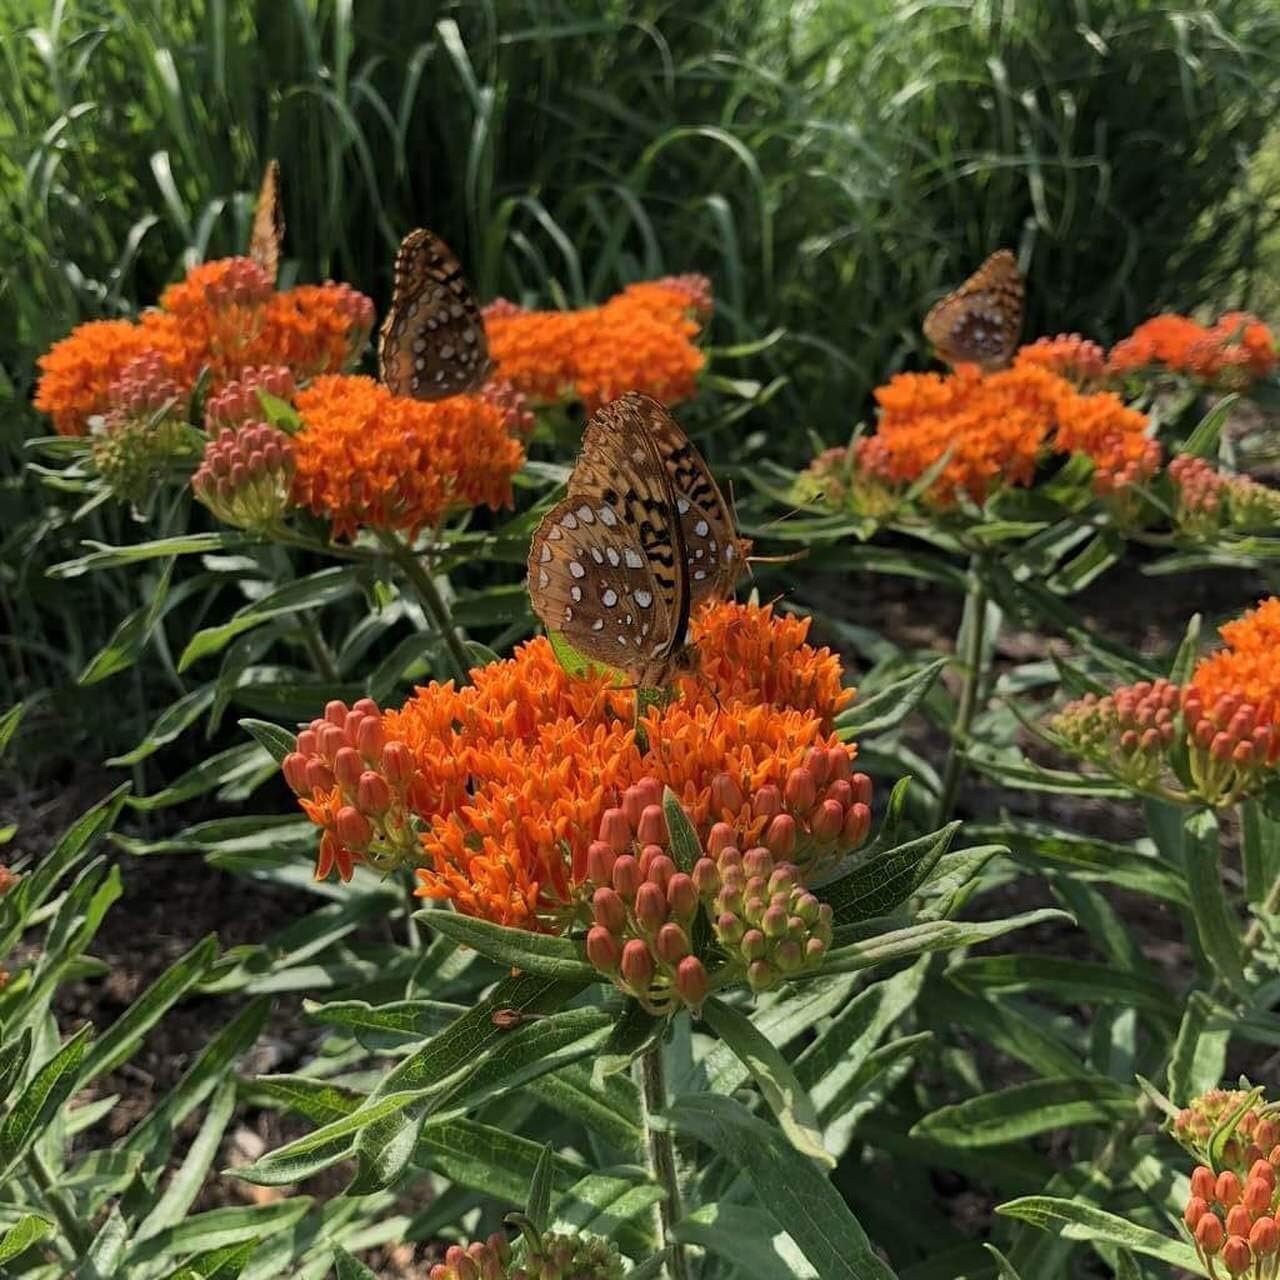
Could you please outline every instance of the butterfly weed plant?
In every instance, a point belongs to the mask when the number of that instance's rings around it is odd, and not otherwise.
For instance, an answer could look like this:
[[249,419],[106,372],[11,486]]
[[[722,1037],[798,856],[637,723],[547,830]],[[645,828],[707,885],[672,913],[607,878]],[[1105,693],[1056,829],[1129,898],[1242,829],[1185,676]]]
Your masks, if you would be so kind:
[[[1279,600],[1245,600],[1208,644],[1195,618],[1171,653],[1143,654],[1081,622],[1079,593],[1133,563],[1168,576],[1228,562],[1270,572],[1273,490],[1233,468],[1226,417],[1244,395],[1265,398],[1276,358],[1269,329],[1253,316],[1155,317],[1109,350],[1079,334],[1023,342],[1023,304],[1037,277],[1000,250],[922,320],[948,371],[897,374],[879,389],[876,425],[799,473],[760,467],[736,511],[691,435],[708,382],[709,284],[695,275],[633,283],[597,305],[543,310],[475,297],[452,250],[426,229],[402,240],[372,378],[354,371],[374,328],[373,304],[348,284],[279,286],[287,170],[267,166],[246,255],[196,265],[139,319],[81,325],[46,354],[36,401],[55,427],[40,474],[94,504],[129,503],[154,537],[87,548],[60,576],[162,565],[156,586],[86,673],[102,679],[183,637],[175,677],[220,656],[220,672],[166,709],[126,765],[237,708],[242,737],[156,791],[111,794],[44,857],[0,874],[0,1091],[0,1259],[17,1276],[369,1277],[378,1250],[422,1246],[410,1266],[433,1280],[794,1277],[884,1277],[1275,1276],[1280,1130],[1268,1088],[1280,962]],[[134,857],[181,850],[315,904],[269,939],[225,952],[203,941],[103,1031],[62,1032],[55,1014],[60,983],[101,973],[87,949],[119,890],[120,868],[92,855],[99,837]],[[954,653],[914,653],[821,605],[816,572],[865,568],[919,578],[964,599]],[[102,1128],[118,1100],[98,1087],[180,999],[239,1001],[166,1098],[122,1134]],[[280,1073],[242,1062],[277,1002],[296,997],[316,1040]],[[760,566],[787,594],[734,599],[759,542],[803,542],[806,558]],[[219,1158],[232,1117],[254,1113],[281,1135],[231,1169]],[[1031,662],[1004,662],[998,646],[1009,619],[1054,641]],[[158,833],[129,823],[200,799],[218,816]],[[948,1178],[993,1209],[978,1239],[940,1191]],[[1178,959],[1162,966],[1126,922],[1137,903]],[[822,628],[874,659],[857,679]],[[1012,812],[984,813],[980,791],[995,784]],[[247,1205],[206,1207],[230,1183]],[[724,404],[702,435],[736,426]]]

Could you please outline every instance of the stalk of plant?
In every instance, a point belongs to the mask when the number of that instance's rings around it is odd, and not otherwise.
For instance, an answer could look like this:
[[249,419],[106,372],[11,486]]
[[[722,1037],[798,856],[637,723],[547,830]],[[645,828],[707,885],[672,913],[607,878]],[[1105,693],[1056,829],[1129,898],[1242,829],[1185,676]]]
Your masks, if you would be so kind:
[[643,1054],[637,1065],[642,1103],[642,1113],[648,1168],[651,1176],[664,1193],[655,1207],[655,1226],[660,1249],[666,1249],[668,1254],[664,1273],[672,1280],[691,1280],[685,1247],[674,1240],[674,1227],[682,1217],[681,1198],[673,1138],[669,1129],[653,1123],[654,1117],[661,1114],[669,1103],[663,1045],[660,1040]]

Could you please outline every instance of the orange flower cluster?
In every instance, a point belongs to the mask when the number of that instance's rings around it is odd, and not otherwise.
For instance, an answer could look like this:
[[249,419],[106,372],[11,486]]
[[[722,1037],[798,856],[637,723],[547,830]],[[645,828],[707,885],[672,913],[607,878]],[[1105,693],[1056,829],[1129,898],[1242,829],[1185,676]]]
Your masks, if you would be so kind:
[[[409,800],[421,825],[421,895],[452,902],[461,912],[523,929],[549,929],[563,923],[588,872],[588,853],[606,810],[619,805],[623,792],[647,777],[673,788],[704,840],[716,823],[728,823],[744,848],[753,847],[790,802],[783,793],[793,772],[806,764],[813,747],[854,757],[829,731],[831,719],[853,694],[839,686],[839,668],[830,652],[807,645],[807,625],[778,617],[767,607],[721,604],[704,611],[693,624],[703,669],[667,707],[649,707],[640,718],[643,740],[636,733],[634,691],[618,688],[606,674],[570,677],[545,639],[532,640],[508,660],[474,670],[470,687],[435,684],[420,689],[402,709],[383,713],[380,742],[404,743],[415,783]],[[795,861],[814,844],[808,831],[797,831],[787,854]],[[717,649],[731,646],[741,665],[735,679],[720,685],[728,658]],[[341,796],[315,793],[309,799],[325,812],[351,802]],[[798,796],[820,811],[825,799]],[[760,802],[762,788],[776,797],[777,804]],[[846,798],[846,807],[866,800],[861,793]]]
[[294,503],[331,519],[336,536],[353,536],[359,526],[417,532],[458,508],[485,505],[496,510],[512,501],[511,479],[525,461],[522,445],[508,434],[504,412],[482,397],[458,396],[430,403],[396,396],[366,376],[329,375],[318,378],[296,395],[295,404],[304,428],[294,437],[295,468]]
[[492,356],[498,363],[500,375],[536,401],[551,403],[572,395],[582,400],[588,412],[629,390],[641,390],[668,404],[691,398],[705,358],[693,343],[701,327],[696,315],[703,304],[702,295],[688,283],[677,280],[633,284],[601,306],[571,311],[531,311],[495,304],[486,309],[486,329]]
[[1280,718],[1280,597],[1272,596],[1240,618],[1223,625],[1220,629],[1225,648],[1202,659],[1193,672],[1189,684],[1202,703],[1211,707],[1226,696],[1251,707],[1256,726],[1275,726]]
[[1241,312],[1226,313],[1209,328],[1187,317],[1165,313],[1140,324],[1131,335],[1115,345],[1108,356],[1108,370],[1115,375],[1161,367],[1221,386],[1242,389],[1273,371],[1277,360],[1275,341],[1269,328],[1254,316]]
[[1041,338],[1020,348],[1015,357],[1015,365],[1022,367],[1033,366],[1047,369],[1058,374],[1079,387],[1094,385],[1104,377],[1106,366],[1106,353],[1100,345],[1075,333]]
[[1127,408],[1112,393],[1083,393],[1033,358],[988,376],[975,365],[961,365],[950,373],[899,374],[875,392],[881,411],[877,433],[857,444],[858,471],[872,480],[891,486],[910,485],[947,454],[945,466],[926,497],[939,505],[950,505],[962,494],[979,503],[1001,484],[1030,485],[1040,456],[1050,449],[1087,454],[1095,463],[1095,487],[1106,494],[1151,472],[1159,463],[1159,449],[1146,436],[1146,416]]
[[164,290],[159,309],[147,311],[137,323],[126,321],[91,322],[78,327],[40,359],[41,378],[35,399],[36,408],[51,415],[59,434],[85,434],[90,417],[114,407],[113,384],[128,363],[143,352],[155,352],[185,389],[189,390],[203,368],[209,368],[213,392],[240,378],[247,368],[284,365],[295,380],[341,370],[357,357],[369,338],[374,318],[372,302],[347,286],[331,283],[276,292],[266,274],[247,258],[228,258],[198,265],[182,281]]

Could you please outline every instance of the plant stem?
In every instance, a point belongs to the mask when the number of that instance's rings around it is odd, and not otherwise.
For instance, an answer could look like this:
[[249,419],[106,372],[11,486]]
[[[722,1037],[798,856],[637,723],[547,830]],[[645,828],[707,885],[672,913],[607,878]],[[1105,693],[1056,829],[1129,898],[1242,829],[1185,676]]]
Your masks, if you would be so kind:
[[301,637],[317,673],[328,682],[337,683],[340,678],[333,656],[325,642],[313,616],[309,614],[299,613],[296,617]]
[[432,577],[419,561],[411,548],[393,532],[380,530],[377,535],[392,558],[412,584],[424,609],[444,642],[457,677],[462,685],[470,684],[470,659],[453,626],[448,609]]
[[667,1273],[671,1280],[690,1280],[688,1260],[683,1247],[674,1240],[674,1225],[682,1218],[681,1200],[677,1174],[673,1139],[669,1130],[652,1126],[652,1116],[663,1111],[668,1103],[662,1043],[658,1043],[649,1048],[640,1059],[642,1119],[646,1137],[648,1163],[650,1175],[663,1191],[663,1197],[658,1203],[656,1216],[660,1247],[668,1250]]
[[935,826],[940,827],[951,818],[963,770],[970,730],[977,708],[978,698],[984,675],[983,658],[987,599],[978,556],[973,556],[970,561],[964,610],[957,648],[962,650],[962,680],[955,722],[952,727],[952,738],[941,786],[936,813]]
[[69,1200],[56,1186],[54,1178],[37,1149],[33,1146],[23,1159],[30,1175],[40,1191],[42,1199],[55,1218],[66,1240],[77,1257],[84,1256],[92,1242],[92,1232],[82,1224]]

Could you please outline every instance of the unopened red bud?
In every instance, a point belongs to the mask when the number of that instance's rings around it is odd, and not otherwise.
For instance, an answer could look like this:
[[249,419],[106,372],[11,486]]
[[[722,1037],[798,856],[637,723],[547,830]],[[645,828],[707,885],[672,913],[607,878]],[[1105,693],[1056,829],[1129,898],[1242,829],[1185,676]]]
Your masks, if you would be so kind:
[[307,762],[306,771],[306,791],[311,794],[318,791],[327,792],[332,790],[335,785],[335,780],[332,772],[320,759],[312,758]]
[[692,874],[693,883],[700,897],[713,897],[719,890],[721,883],[719,870],[715,861],[709,857],[702,857],[695,863]]
[[[817,801],[817,787],[814,772],[806,767],[791,770],[786,780],[784,796],[787,807],[795,812],[807,813]],[[823,758],[825,763],[825,752]]]
[[781,813],[783,807],[781,790],[774,784],[765,784],[755,791],[753,806],[756,815],[760,817],[771,817]]
[[736,838],[733,828],[728,824],[721,821],[713,825],[708,833],[707,844],[707,852],[710,856],[714,857],[721,853],[724,849],[734,847]]
[[1255,1254],[1264,1258],[1276,1254],[1280,1249],[1280,1230],[1275,1219],[1271,1217],[1261,1217],[1252,1226],[1248,1237],[1250,1247]]
[[1244,1205],[1238,1203],[1228,1210],[1225,1222],[1225,1228],[1228,1236],[1238,1236],[1247,1237],[1253,1221],[1253,1216]]
[[587,877],[593,884],[603,885],[611,883],[613,865],[617,856],[614,850],[605,842],[596,840],[589,845],[587,855]]
[[1241,1275],[1252,1266],[1252,1257],[1247,1238],[1239,1235],[1230,1234],[1222,1248],[1222,1261],[1231,1275]]
[[319,747],[317,731],[313,728],[308,728],[298,734],[296,746],[297,752],[305,756],[312,756],[318,753]]
[[688,938],[684,930],[679,924],[669,921],[658,930],[655,942],[655,950],[659,958],[667,964],[676,964],[689,953],[690,948]]
[[872,781],[868,775],[859,772],[852,775],[850,779],[854,792],[854,801],[870,806],[872,798]]
[[762,958],[767,950],[767,940],[763,932],[754,928],[746,931],[742,938],[740,946],[740,953],[745,960],[752,961]]
[[383,744],[381,756],[382,773],[393,786],[406,783],[412,776],[415,770],[415,761],[412,751],[406,743],[394,739]]
[[613,886],[624,899],[630,899],[634,897],[642,881],[641,874],[637,860],[632,854],[623,854],[615,858],[612,870]]
[[624,945],[620,965],[622,978],[633,992],[641,993],[647,990],[653,978],[654,972],[653,961],[646,943],[639,939],[633,938]]
[[616,851],[621,852],[627,849],[632,843],[632,829],[623,810],[619,808],[609,808],[602,814],[598,838]]
[[798,837],[797,827],[794,818],[789,814],[779,813],[770,821],[765,837],[765,844],[776,857],[789,857],[795,850]]
[[787,863],[783,863],[775,868],[769,878],[767,888],[770,895],[790,895],[797,883],[797,873],[795,867]]
[[742,789],[733,777],[727,773],[721,772],[713,776],[710,786],[710,797],[711,813],[718,817],[727,813],[736,817],[742,809],[744,801]]
[[282,764],[282,771],[286,781],[295,794],[301,795],[308,794],[307,770],[308,764],[307,757],[296,751],[286,756]]
[[641,929],[650,934],[655,934],[665,921],[667,914],[667,907],[665,895],[657,885],[650,881],[644,881],[635,893],[634,910],[637,921]]
[[1263,1156],[1262,1150],[1255,1142],[1251,1142],[1245,1151],[1242,1163],[1251,1167],[1255,1163],[1261,1160]]
[[332,764],[339,750],[348,745],[345,733],[341,728],[331,724],[325,724],[319,731],[320,753],[326,761]]
[[650,859],[647,868],[644,867],[644,860],[642,856],[642,869],[649,880],[654,883],[665,893],[676,871],[675,862],[667,855],[659,850],[657,855]]
[[1202,749],[1208,749],[1214,740],[1217,731],[1211,720],[1206,717],[1196,722],[1192,732],[1193,741]]
[[1224,732],[1217,732],[1209,745],[1209,750],[1214,759],[1224,762],[1229,759],[1234,745],[1230,737]]
[[742,920],[735,914],[731,912],[723,912],[717,917],[715,927],[717,936],[722,945],[731,948],[739,944],[743,939],[746,930]]
[[637,838],[641,844],[665,844],[667,840],[667,832],[665,814],[660,804],[650,804],[644,808],[636,829]]
[[695,956],[685,956],[678,964],[676,974],[676,989],[683,1002],[695,1011],[700,1009],[706,998],[709,986],[708,976],[702,962]]
[[661,806],[664,793],[664,787],[661,781],[654,777],[648,776],[638,781],[635,785],[639,791],[642,803],[642,809],[655,804]]
[[749,880],[758,878],[763,881],[774,871],[774,861],[768,849],[758,846],[746,851],[742,856],[742,870]]
[[871,810],[865,803],[857,802],[851,806],[846,815],[842,834],[844,841],[854,848],[861,845],[865,840],[869,832],[871,823]]
[[356,747],[364,758],[369,762],[377,761],[380,757],[385,740],[384,730],[380,719],[372,716],[366,716],[361,722],[356,733]]
[[821,938],[813,937],[808,940],[805,945],[805,953],[807,961],[812,964],[817,964],[821,959],[827,949],[827,945]]
[[837,803],[843,810],[852,804],[854,799],[852,786],[848,779],[833,781],[826,790],[825,799]]
[[693,878],[685,873],[677,872],[671,876],[667,884],[667,894],[668,906],[673,917],[686,923],[692,919],[698,909],[699,893]]
[[816,786],[821,787],[828,781],[830,773],[830,763],[828,759],[828,754],[825,748],[816,746],[809,749],[805,754],[803,767],[812,774]]
[[743,854],[735,847],[731,845],[721,850],[716,857],[717,866],[722,876],[734,871],[741,873],[743,868]]
[[335,754],[333,770],[336,779],[347,793],[355,792],[364,769],[364,763],[358,751],[351,747],[343,747]]
[[1140,739],[1137,732],[1132,729],[1127,729],[1119,736],[1119,744],[1122,750],[1130,754],[1138,748]]
[[380,818],[391,808],[392,796],[389,786],[381,774],[371,770],[363,771],[358,780],[356,794],[358,807],[366,813]]
[[371,825],[365,815],[353,806],[347,805],[339,809],[336,815],[335,824],[337,834],[342,843],[352,849],[361,850],[367,846],[373,834]]
[[1231,755],[1232,762],[1239,768],[1249,768],[1254,761],[1253,745],[1249,742],[1238,742],[1232,750]]
[[1200,1220],[1195,1230],[1195,1238],[1197,1243],[1206,1255],[1213,1256],[1222,1248],[1226,1234],[1220,1219],[1214,1213],[1207,1213]]
[[1254,1133],[1254,1139],[1264,1151],[1268,1151],[1280,1141],[1280,1127],[1275,1120],[1268,1116],[1260,1121]]
[[645,801],[642,792],[639,787],[631,786],[624,791],[621,800],[621,808],[632,830],[636,828],[645,807]]
[[1238,1175],[1230,1170],[1225,1170],[1216,1177],[1214,1198],[1220,1204],[1227,1208],[1236,1204],[1240,1199],[1243,1190]]
[[340,728],[344,727],[348,713],[348,707],[343,701],[335,699],[326,703],[324,710],[324,719],[329,723]]
[[618,969],[621,954],[617,941],[609,930],[599,925],[594,925],[588,932],[586,942],[586,951],[590,963],[600,970],[611,974]]
[[1145,753],[1152,753],[1157,752],[1161,744],[1161,734],[1157,728],[1148,728],[1140,736],[1140,749]]
[[1273,1191],[1273,1186],[1271,1182],[1262,1178],[1250,1177],[1245,1186],[1242,1198],[1242,1206],[1255,1218],[1270,1207]]
[[826,799],[810,816],[809,823],[811,833],[815,839],[825,842],[832,841],[841,833],[846,816],[839,803]]
[[761,928],[767,938],[779,938],[787,932],[788,914],[785,909],[770,906],[764,913],[761,923]]
[[592,899],[592,909],[593,917],[597,925],[606,929],[615,934],[620,934],[625,930],[627,917],[625,903],[619,893],[611,888],[604,886],[596,889]]
[[499,1261],[505,1262],[510,1257],[510,1245],[505,1235],[500,1231],[496,1231],[487,1238],[488,1247],[495,1253]]
[[1277,1144],[1266,1156],[1267,1161],[1275,1168],[1280,1169],[1280,1144]]
[[1200,1165],[1193,1171],[1190,1181],[1192,1194],[1208,1201],[1212,1201],[1216,1196],[1214,1175],[1208,1167]]
[[[1274,1191],[1276,1183],[1276,1172],[1273,1166],[1263,1157],[1260,1155],[1252,1160],[1249,1175],[1250,1180],[1262,1179]],[[1258,1137],[1257,1131],[1254,1138]]]
[[1184,1223],[1190,1231],[1194,1232],[1200,1220],[1208,1210],[1208,1206],[1205,1200],[1200,1197],[1193,1195],[1188,1201],[1184,1211]]
[[787,939],[778,945],[774,954],[775,961],[779,969],[784,973],[794,973],[802,967],[804,962],[804,951],[799,942],[793,939]]
[[1232,717],[1227,727],[1228,734],[1237,739],[1250,737],[1255,726],[1256,713],[1254,707],[1246,705],[1241,707]]
[[1251,1135],[1256,1127],[1259,1120],[1257,1112],[1249,1109],[1241,1118],[1238,1124],[1238,1130],[1246,1135]]

